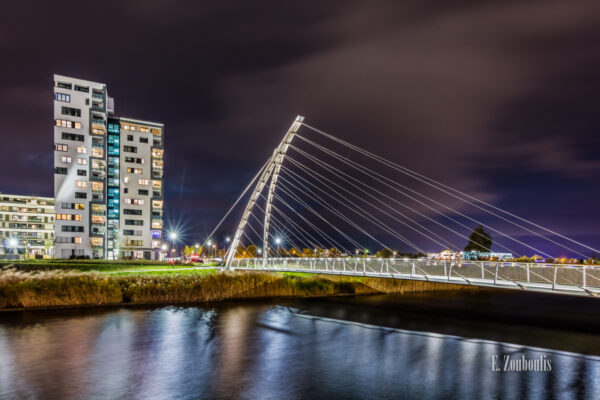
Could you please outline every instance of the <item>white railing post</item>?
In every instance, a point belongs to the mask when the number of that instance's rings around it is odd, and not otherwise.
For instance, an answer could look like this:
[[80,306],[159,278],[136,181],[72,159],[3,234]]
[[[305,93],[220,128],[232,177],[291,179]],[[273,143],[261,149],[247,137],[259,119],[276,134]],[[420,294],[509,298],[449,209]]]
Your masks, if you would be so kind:
[[527,278],[527,282],[530,283],[530,265],[528,262],[526,265]]
[[448,276],[448,280],[450,280],[452,271],[453,264],[451,261],[450,263]]
[[494,285],[498,284],[497,283],[498,275],[499,266],[499,262],[497,262],[496,265],[494,281]]
[[586,285],[586,272],[587,266],[584,265],[582,268],[582,273],[583,277],[582,275],[583,281],[583,288],[584,288],[588,287]]
[[448,277],[447,271],[447,267],[445,259],[443,262],[444,268],[444,276]]
[[364,258],[363,259],[363,273],[367,274],[366,273],[366,262]]
[[416,263],[412,262],[411,275],[411,277],[414,277],[415,273],[415,264]]
[[558,265],[555,265],[554,271],[554,275],[552,289],[554,290],[556,286],[557,276],[557,271]]
[[485,262],[481,261],[481,278],[484,279],[485,279],[484,270],[484,263]]
[[342,260],[343,264],[343,270],[345,273],[346,269],[346,266],[345,259]]

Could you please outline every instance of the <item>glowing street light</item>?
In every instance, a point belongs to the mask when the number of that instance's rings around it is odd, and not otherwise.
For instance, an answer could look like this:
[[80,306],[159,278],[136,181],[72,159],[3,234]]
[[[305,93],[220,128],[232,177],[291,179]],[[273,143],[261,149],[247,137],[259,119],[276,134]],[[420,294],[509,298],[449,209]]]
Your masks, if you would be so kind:
[[16,239],[14,238],[10,238],[8,242],[9,246],[14,248],[15,247],[16,247],[18,243]]
[[162,251],[166,251],[167,249],[167,245],[165,244],[164,243],[161,247]]
[[169,234],[169,238],[173,241],[175,241],[177,238],[177,233],[175,232],[170,232]]
[[229,236],[225,238],[225,240],[228,244],[231,240],[231,239]]

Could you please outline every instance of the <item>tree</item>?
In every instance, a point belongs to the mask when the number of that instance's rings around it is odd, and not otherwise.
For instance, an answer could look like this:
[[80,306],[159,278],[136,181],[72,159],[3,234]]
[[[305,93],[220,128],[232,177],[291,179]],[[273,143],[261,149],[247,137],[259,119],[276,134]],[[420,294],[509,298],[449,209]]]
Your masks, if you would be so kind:
[[383,248],[380,253],[380,257],[385,258],[389,258],[393,256],[393,251],[387,248]]
[[192,255],[194,251],[193,248],[193,247],[186,245],[183,252],[186,257],[188,257]]
[[255,245],[251,244],[246,249],[247,253],[250,258],[256,258],[257,256],[257,248]]
[[332,248],[330,249],[329,250],[329,257],[339,257],[341,253],[340,252],[337,248]]
[[492,244],[492,239],[490,234],[484,230],[483,226],[479,225],[478,227],[474,229],[469,238],[469,242],[464,250],[466,251],[491,252]]
[[302,256],[305,257],[313,257],[313,253],[311,249],[307,248],[304,248],[303,251]]

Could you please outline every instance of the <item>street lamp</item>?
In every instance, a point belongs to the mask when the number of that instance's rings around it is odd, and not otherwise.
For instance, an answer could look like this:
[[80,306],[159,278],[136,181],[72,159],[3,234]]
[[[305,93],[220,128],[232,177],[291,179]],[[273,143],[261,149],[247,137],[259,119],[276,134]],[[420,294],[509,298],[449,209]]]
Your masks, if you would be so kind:
[[277,246],[277,255],[279,258],[280,254],[280,247],[281,239],[276,237],[275,242]]
[[13,249],[13,252],[17,253],[16,247],[18,243],[16,239],[14,238],[10,238],[8,241],[8,243],[9,247]]
[[210,239],[206,242],[209,247],[209,252],[208,256],[209,258],[211,257],[212,239],[211,241]]

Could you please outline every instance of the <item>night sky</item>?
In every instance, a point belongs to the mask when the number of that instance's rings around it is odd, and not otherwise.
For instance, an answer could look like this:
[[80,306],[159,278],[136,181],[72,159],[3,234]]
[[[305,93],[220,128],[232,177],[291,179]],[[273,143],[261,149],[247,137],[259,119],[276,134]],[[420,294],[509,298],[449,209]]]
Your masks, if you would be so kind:
[[450,185],[599,248],[600,178],[600,4],[597,0],[399,1],[359,2],[348,1],[256,2],[227,1],[211,2],[151,0],[121,1],[68,1],[7,2],[0,6],[0,133],[4,143],[0,147],[0,192],[53,195],[52,73],[107,83],[109,96],[115,98],[116,114],[165,123],[166,216],[172,225],[182,225],[189,241],[200,240],[209,232],[269,156],[297,114],[305,115],[308,123]]

